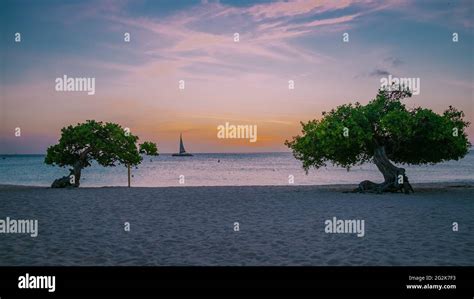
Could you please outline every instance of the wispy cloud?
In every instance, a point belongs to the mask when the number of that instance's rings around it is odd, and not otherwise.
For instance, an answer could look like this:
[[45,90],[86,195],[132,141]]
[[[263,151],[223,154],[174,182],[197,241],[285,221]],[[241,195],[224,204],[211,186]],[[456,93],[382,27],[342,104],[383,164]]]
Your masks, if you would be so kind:
[[373,77],[377,77],[386,76],[390,75],[390,72],[386,70],[380,69],[377,69],[373,70],[370,74],[369,72],[369,76]]
[[[199,64],[206,64],[221,67],[235,66],[237,72],[244,61],[261,60],[275,61],[282,63],[299,63],[314,64],[333,60],[330,56],[299,46],[295,39],[323,31],[335,25],[348,24],[365,13],[346,13],[342,11],[338,17],[329,17],[322,14],[326,12],[340,10],[355,5],[366,5],[371,8],[377,5],[375,1],[316,1],[298,0],[293,2],[278,2],[254,5],[249,7],[234,7],[215,2],[211,3],[203,3],[190,10],[158,20],[147,18],[109,14],[105,17],[110,21],[155,34],[157,42],[147,42],[148,49],[144,52],[150,55],[150,60],[143,67],[143,71],[149,74],[152,69],[163,73],[178,72]],[[219,33],[214,28],[207,30],[201,24],[211,22],[215,24],[225,22],[228,28],[241,26],[243,20],[249,24],[248,29],[240,33],[241,42],[234,44],[233,37],[234,32],[224,28]],[[249,62],[247,70],[258,71],[258,66]],[[299,17],[305,17],[301,20],[295,19]],[[237,23],[233,24],[234,17]],[[270,21],[277,18],[280,20]]]
[[385,59],[391,66],[396,67],[397,67],[404,64],[404,62],[400,59],[396,57],[388,57]]

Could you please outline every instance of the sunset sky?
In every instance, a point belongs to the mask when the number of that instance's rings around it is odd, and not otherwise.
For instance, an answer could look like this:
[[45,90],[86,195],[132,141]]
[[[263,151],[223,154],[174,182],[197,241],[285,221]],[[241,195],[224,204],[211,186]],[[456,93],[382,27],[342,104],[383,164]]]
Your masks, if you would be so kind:
[[[189,152],[264,152],[289,150],[282,143],[300,132],[300,122],[320,117],[322,112],[344,103],[358,101],[364,104],[374,97],[380,85],[380,79],[385,76],[420,78],[420,94],[405,101],[408,107],[421,106],[441,112],[450,104],[464,111],[469,121],[474,122],[474,54],[474,0],[458,1],[298,0],[289,2],[247,1],[20,1],[7,0],[0,3],[0,139],[0,154],[27,153],[44,153],[47,147],[57,142],[62,127],[91,119],[115,122],[129,129],[142,140],[157,142],[160,152],[177,152],[180,131]],[[66,74],[71,77],[96,77],[96,94],[89,97],[86,92],[55,92],[55,79]],[[235,125],[258,125],[258,141],[217,139],[217,127],[227,122]],[[185,90],[178,90],[178,80],[185,80]],[[295,80],[295,90],[288,90],[288,80]],[[124,32],[131,33],[131,42],[124,42]],[[474,138],[474,124],[468,130],[471,142]],[[15,32],[21,33],[21,43],[15,43]],[[459,43],[452,42],[453,32],[458,33]],[[343,43],[343,33],[349,33],[349,43]],[[21,137],[15,137],[15,127],[21,127]],[[234,33],[240,33],[240,42],[234,42]]]

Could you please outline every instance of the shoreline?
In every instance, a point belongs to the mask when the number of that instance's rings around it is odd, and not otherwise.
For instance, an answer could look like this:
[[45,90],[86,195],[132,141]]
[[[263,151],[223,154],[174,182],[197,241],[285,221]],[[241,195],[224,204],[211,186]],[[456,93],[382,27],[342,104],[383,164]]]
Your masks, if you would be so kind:
[[[187,185],[179,186],[141,186],[137,187],[133,186],[129,187],[125,186],[105,186],[89,187],[67,188],[62,189],[73,189],[71,190],[80,189],[80,190],[87,189],[152,189],[183,188],[217,188],[215,189],[235,188],[308,188],[326,190],[330,189],[333,190],[344,190],[357,188],[359,183],[352,184],[340,184],[302,185],[295,184],[279,185],[219,185],[185,186]],[[446,181],[448,182],[421,183],[411,183],[416,192],[416,188],[423,190],[424,189],[435,189],[458,188],[474,188],[474,181],[466,181],[452,182]],[[46,189],[54,189],[46,186],[28,185],[4,184],[0,184],[0,190],[9,188],[18,189],[26,188],[31,189],[31,188]],[[60,190],[63,188],[58,188],[56,189]]]

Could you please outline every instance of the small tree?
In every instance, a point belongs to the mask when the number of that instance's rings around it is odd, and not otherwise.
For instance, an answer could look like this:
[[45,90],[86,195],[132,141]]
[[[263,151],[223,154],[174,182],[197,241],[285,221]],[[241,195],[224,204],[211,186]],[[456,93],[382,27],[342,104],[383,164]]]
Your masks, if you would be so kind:
[[159,155],[158,150],[156,144],[151,142],[145,141],[144,143],[140,144],[139,148],[139,152],[140,154],[144,154],[152,156],[157,156]]
[[89,120],[84,123],[80,123],[75,126],[71,125],[62,129],[59,143],[48,148],[45,163],[51,165],[56,165],[61,167],[70,166],[70,175],[61,178],[54,181],[51,188],[61,188],[70,186],[79,188],[82,169],[90,166],[94,159],[100,166],[111,167],[121,164],[129,166],[135,166],[141,163],[142,159],[137,149],[136,143],[139,138],[123,129],[120,125],[112,123],[105,123]]
[[285,144],[292,149],[295,157],[303,162],[303,167],[307,172],[310,167],[319,168],[325,166],[328,160],[335,165],[347,168],[369,162],[374,162],[384,178],[384,183],[378,184],[368,181],[361,182],[356,190],[361,191],[390,192],[402,191],[406,193],[413,190],[405,173],[405,169],[395,166],[391,161],[402,164],[433,164],[448,160],[457,160],[467,155],[470,145],[465,130],[469,123],[463,120],[464,113],[450,106],[441,116],[429,109],[419,108],[408,110],[400,100],[411,96],[411,92],[403,88],[396,88],[392,87],[391,91],[381,89],[374,100],[364,106],[358,103],[339,106],[328,113],[323,112],[323,117],[319,120],[313,120],[302,124],[302,136],[293,137],[292,141],[287,140]]

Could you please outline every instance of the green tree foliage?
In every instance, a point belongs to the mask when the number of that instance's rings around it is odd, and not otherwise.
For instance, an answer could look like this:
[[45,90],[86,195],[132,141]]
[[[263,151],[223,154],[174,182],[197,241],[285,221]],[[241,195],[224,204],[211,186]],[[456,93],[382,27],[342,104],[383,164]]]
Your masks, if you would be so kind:
[[139,153],[148,155],[153,156],[157,156],[159,155],[158,150],[156,144],[151,142],[145,141],[144,143],[140,144],[139,148]]
[[[469,123],[463,119],[464,113],[450,106],[442,115],[438,114],[429,109],[422,108],[408,109],[400,100],[412,96],[408,90],[399,89],[395,91],[389,91],[380,89],[375,99],[366,105],[362,105],[358,103],[339,106],[327,113],[323,112],[322,118],[318,120],[312,120],[302,124],[302,134],[284,143],[293,150],[294,157],[302,161],[303,167],[307,172],[310,167],[319,168],[325,166],[330,162],[335,165],[347,168],[369,162],[374,161],[386,178],[386,184],[389,176],[386,168],[381,170],[379,160],[374,160],[374,153],[379,152],[381,160],[388,160],[402,164],[433,164],[448,160],[457,160],[467,155],[470,145],[465,130]],[[404,173],[405,169],[397,168]],[[344,129],[348,134],[344,136]]]
[[[99,165],[107,167],[113,167],[121,164],[129,166],[135,166],[141,163],[142,159],[138,151],[137,146],[138,137],[126,131],[119,124],[98,122],[93,120],[89,120],[84,123],[80,123],[75,126],[71,125],[62,129],[59,143],[48,148],[45,163],[51,165],[56,165],[62,167],[71,166],[71,175],[55,181],[52,187],[65,187],[71,185],[78,187],[80,183],[81,171],[84,168],[90,166],[94,159]],[[69,179],[74,174],[74,183]]]

